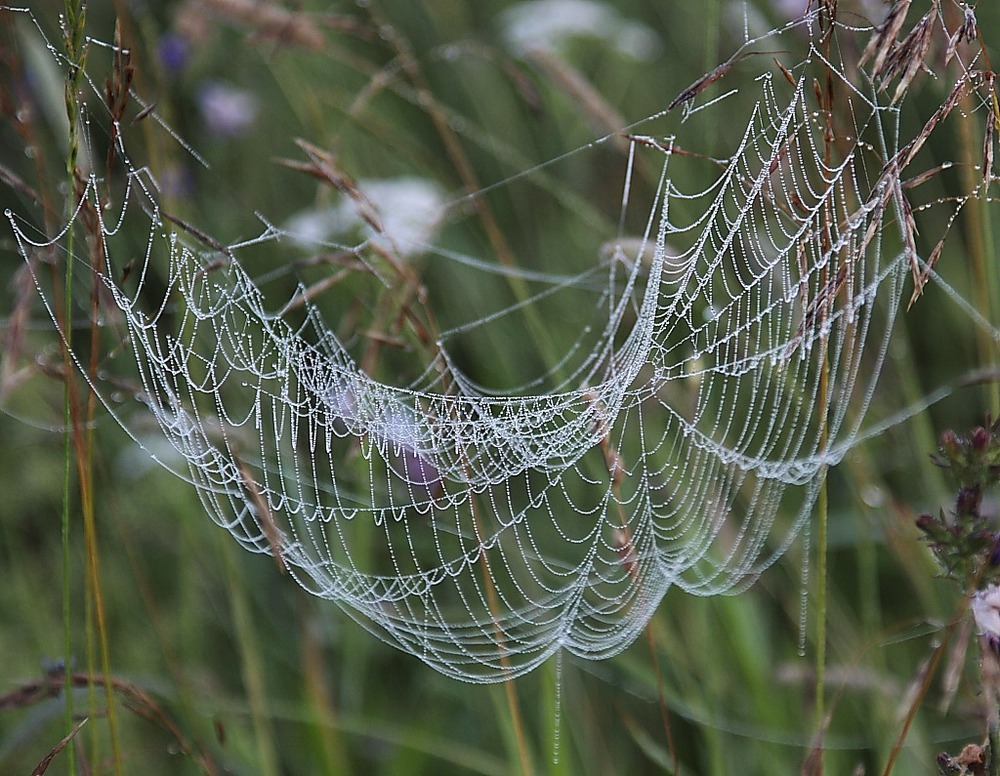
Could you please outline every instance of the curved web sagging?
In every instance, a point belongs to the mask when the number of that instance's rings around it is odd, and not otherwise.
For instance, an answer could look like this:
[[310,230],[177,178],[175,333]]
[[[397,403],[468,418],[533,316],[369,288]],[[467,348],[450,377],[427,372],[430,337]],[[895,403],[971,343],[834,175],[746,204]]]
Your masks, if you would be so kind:
[[[854,91],[854,144],[835,166],[827,163],[822,123],[809,106],[805,76],[792,89],[766,74],[756,81],[761,94],[739,145],[708,189],[691,194],[678,189],[671,174],[678,157],[671,142],[635,139],[632,146],[656,145],[664,167],[646,238],[652,258],[611,262],[605,336],[576,373],[579,386],[543,395],[487,396],[454,367],[441,367],[432,391],[397,388],[368,378],[312,308],[298,327],[267,311],[262,295],[232,250],[228,256],[200,257],[166,228],[150,195],[153,224],[146,261],[168,254],[169,274],[162,307],[149,309],[147,272],[136,268],[137,288],[129,293],[111,274],[103,279],[123,317],[142,382],[141,396],[166,439],[182,455],[207,513],[250,551],[274,556],[306,590],[334,602],[370,631],[456,679],[488,683],[530,671],[559,649],[590,659],[614,655],[636,638],[671,585],[705,596],[743,588],[780,555],[808,517],[823,468],[838,462],[855,437],[883,357],[910,255],[882,252],[882,227],[902,206],[897,173],[876,161],[858,137],[880,130],[885,111]],[[131,190],[147,192],[137,171]],[[31,245],[18,229],[25,256]]]

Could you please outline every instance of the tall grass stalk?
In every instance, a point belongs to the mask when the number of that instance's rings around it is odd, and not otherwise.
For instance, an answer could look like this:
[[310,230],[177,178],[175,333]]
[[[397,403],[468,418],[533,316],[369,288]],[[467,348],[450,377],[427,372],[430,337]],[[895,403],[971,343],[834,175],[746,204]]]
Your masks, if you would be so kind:
[[[87,432],[74,428],[74,437],[79,440],[77,455],[80,486],[81,508],[83,513],[87,576],[87,612],[86,622],[88,675],[92,680],[96,673],[95,662],[95,625],[101,672],[105,678],[112,676],[104,599],[101,582],[93,491],[93,470],[92,466],[94,401],[92,393],[88,405]],[[114,691],[110,682],[104,681],[103,685],[114,769],[117,776],[122,774],[121,746]],[[90,686],[92,708],[96,707],[94,696],[96,689],[93,681]],[[86,450],[78,449],[81,443]]]
[[531,342],[537,345],[546,363],[557,366],[559,358],[547,333],[548,329],[535,307],[526,303],[532,296],[522,277],[516,273],[517,263],[514,253],[488,201],[481,195],[482,185],[470,159],[464,150],[457,134],[447,118],[406,38],[396,32],[376,3],[368,1],[365,5],[373,22],[399,59],[402,68],[417,94],[417,102],[427,114],[451,164],[465,189],[489,243],[501,265],[512,271],[506,279],[531,334]]
[[[66,236],[65,285],[63,314],[64,398],[64,467],[61,524],[63,621],[64,636],[65,726],[67,731],[72,730],[74,717],[73,694],[71,689],[72,669],[71,575],[70,526],[73,466],[73,390],[71,377],[73,368],[71,356],[73,304],[72,292],[73,282],[74,227],[73,220],[76,204],[77,163],[79,156],[80,142],[78,122],[77,95],[82,83],[86,57],[85,34],[86,0],[66,0],[64,40],[69,66],[65,84],[65,107],[69,125],[68,149],[66,166],[68,227]],[[68,772],[73,776],[76,772],[76,748],[75,737],[69,743]]]
[[[74,367],[72,356],[73,276],[75,249],[75,224],[78,214],[86,208],[78,166],[81,142],[77,98],[82,85],[87,56],[85,0],[66,0],[64,41],[69,67],[64,87],[65,107],[68,123],[68,147],[66,163],[66,207],[68,223],[66,238],[63,321],[64,401],[64,464],[62,522],[64,669],[67,688],[71,682],[73,641],[72,626],[71,502],[74,461],[84,525],[86,565],[85,603],[85,627],[88,676],[93,678],[97,671],[95,653],[99,653],[102,673],[106,677],[111,675],[105,611],[101,587],[94,506],[92,457],[93,445],[93,421],[97,403],[92,393],[88,398],[85,418],[72,378]],[[121,773],[122,762],[114,695],[111,685],[104,681],[106,711],[112,747],[112,759],[116,775]],[[95,373],[99,357],[98,322],[97,309],[93,309],[91,319],[91,371]],[[73,693],[67,689],[65,705],[66,727],[71,730],[74,722]],[[75,737],[69,744],[70,774],[76,771]],[[95,683],[89,687],[91,709],[97,707]],[[99,232],[99,222],[95,215],[90,227]],[[96,728],[93,757],[98,757]],[[95,293],[92,303],[96,308],[97,298]]]
[[[820,484],[817,503],[816,592],[816,648],[815,715],[816,741],[814,773],[823,774],[823,755],[825,748],[822,742],[826,723],[825,684],[827,633],[827,575],[829,502],[827,468],[824,463],[819,472]],[[816,86],[819,108],[824,117],[824,163],[831,168],[835,135],[834,120],[834,75],[828,63],[825,68],[825,80],[823,92]],[[829,338],[824,334],[821,338],[821,351],[822,355],[818,407],[822,408],[818,419],[819,429],[819,449],[825,454],[828,446],[829,368]],[[836,3],[826,7],[821,4],[820,25],[822,31],[820,44],[824,50],[825,61],[830,64],[832,40],[836,22]],[[827,237],[831,232],[830,225],[834,218],[827,203],[823,210],[824,230],[824,252],[830,252],[832,248]],[[825,289],[830,281],[827,264],[823,269],[820,278],[820,287]],[[824,302],[822,314],[825,319],[830,313],[829,302]]]
[[235,636],[240,657],[241,673],[248,698],[251,718],[256,742],[258,771],[263,776],[279,776],[281,771],[268,702],[263,660],[259,650],[244,579],[238,570],[235,545],[228,541],[228,537],[219,537],[218,547],[223,556],[226,578],[234,625]]
[[561,652],[557,652],[544,668],[545,674],[543,681],[543,706],[550,724],[549,735],[549,744],[551,752],[548,769],[549,776],[568,776],[571,772],[569,759],[563,751],[563,702],[563,656]]
[[533,776],[535,771],[529,751],[514,679],[507,679],[499,685],[491,685],[490,690],[494,701],[494,705],[503,736],[509,762],[516,762],[517,766],[511,770],[523,776]]
[[336,709],[328,687],[329,681],[323,665],[322,648],[307,622],[302,629],[302,652],[301,656],[307,708],[313,717],[312,727],[316,751],[324,766],[323,772],[330,774],[346,774],[351,772],[350,763],[341,733]]
[[[514,678],[508,677],[502,682],[506,701],[506,713],[500,713],[501,720],[505,725],[506,739],[514,742],[511,748],[515,749],[523,776],[532,776],[534,770],[528,746]],[[483,575],[483,583],[489,608],[495,619],[499,619],[499,603],[486,553],[480,553],[480,562]],[[498,621],[495,625],[500,662],[505,670],[509,667],[506,642]],[[481,545],[483,540],[475,500],[470,500],[473,510],[474,525],[477,540]],[[502,703],[498,708],[503,709]]]

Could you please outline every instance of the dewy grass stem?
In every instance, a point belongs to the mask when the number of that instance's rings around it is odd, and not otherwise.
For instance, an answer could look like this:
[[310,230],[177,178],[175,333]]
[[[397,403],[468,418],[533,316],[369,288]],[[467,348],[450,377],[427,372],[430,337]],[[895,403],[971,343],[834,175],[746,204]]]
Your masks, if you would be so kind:
[[[76,207],[77,163],[80,145],[77,103],[77,94],[81,84],[86,55],[84,31],[86,12],[86,0],[65,0],[64,40],[69,66],[65,84],[65,105],[69,129],[66,171],[67,181],[67,213],[65,285],[62,330],[64,366],[64,468],[61,521],[63,622],[64,634],[65,710],[65,724],[67,731],[73,729],[72,656],[70,520],[70,509],[73,463],[73,390],[71,381],[72,367],[71,353],[72,341],[71,327],[73,304],[72,299],[74,238],[73,220]],[[68,773],[72,776],[76,773],[76,740],[70,740],[68,756]]]
[[[824,463],[819,474],[820,480],[817,507],[818,526],[816,584],[816,671],[815,694],[817,757],[814,773],[821,775],[823,771],[823,737],[825,725],[825,685],[827,597],[828,511],[827,467]],[[821,110],[825,118],[824,141],[824,161],[827,168],[831,168],[835,135],[834,122],[834,80],[832,71],[828,64],[825,74],[825,86],[822,93],[817,90]],[[827,451],[829,431],[827,413],[829,405],[829,339],[824,333],[821,338],[822,357],[819,390],[819,449],[824,455]],[[820,20],[825,61],[831,62],[831,44],[836,21],[836,5],[822,8]],[[829,254],[834,250],[827,236],[831,233],[829,226],[835,219],[827,204],[823,211],[824,231],[823,252]],[[832,300],[825,300],[822,309],[824,323],[831,313]],[[821,288],[826,288],[828,281],[828,262],[821,274]]]

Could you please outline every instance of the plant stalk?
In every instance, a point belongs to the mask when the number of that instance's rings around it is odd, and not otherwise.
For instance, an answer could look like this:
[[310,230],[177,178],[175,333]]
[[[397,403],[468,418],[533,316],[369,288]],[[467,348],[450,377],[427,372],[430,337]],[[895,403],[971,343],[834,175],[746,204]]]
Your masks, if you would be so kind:
[[[73,729],[72,659],[70,517],[74,461],[73,426],[74,411],[71,352],[72,344],[74,226],[73,222],[77,204],[77,167],[80,145],[77,104],[77,94],[81,85],[86,58],[85,36],[86,0],[66,0],[64,40],[69,66],[64,87],[65,106],[68,122],[68,146],[66,166],[67,190],[67,218],[62,339],[64,370],[64,466],[61,523],[62,589],[63,606],[65,701],[64,718],[67,731]],[[73,776],[76,772],[76,747],[75,738],[69,741],[68,772]]]

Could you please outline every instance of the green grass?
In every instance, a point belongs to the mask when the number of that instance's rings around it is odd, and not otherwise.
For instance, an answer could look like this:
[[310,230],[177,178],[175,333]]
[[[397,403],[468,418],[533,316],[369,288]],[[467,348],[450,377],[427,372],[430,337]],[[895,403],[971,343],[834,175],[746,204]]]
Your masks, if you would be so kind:
[[[732,597],[698,598],[670,591],[649,626],[662,679],[644,638],[607,661],[589,663],[564,655],[559,669],[552,663],[515,683],[514,691],[451,681],[368,634],[334,604],[308,596],[268,558],[243,553],[205,514],[192,488],[157,466],[100,410],[92,426],[93,538],[88,541],[72,451],[64,569],[59,488],[65,463],[59,350],[33,290],[14,281],[23,263],[7,229],[0,238],[0,335],[13,333],[21,305],[30,312],[23,339],[4,347],[0,425],[0,694],[0,773],[28,773],[68,734],[67,706],[56,691],[37,701],[18,694],[24,682],[61,683],[61,669],[44,670],[70,648],[77,671],[116,677],[114,735],[103,687],[74,690],[71,714],[90,719],[70,747],[56,755],[47,772],[175,774],[513,774],[626,774],[668,771],[672,760],[658,702],[664,695],[682,774],[798,773],[815,736],[815,627],[808,626],[800,655],[802,598],[815,619],[816,530],[796,543],[749,591]],[[135,88],[212,167],[210,174],[153,121],[131,106],[124,130],[133,155],[159,179],[181,182],[164,196],[165,208],[227,244],[260,233],[256,210],[278,223],[312,203],[334,201],[332,191],[270,160],[299,157],[295,137],[334,151],[345,170],[357,177],[426,175],[457,195],[527,171],[602,134],[595,108],[568,94],[543,67],[506,57],[494,21],[506,3],[373,2],[344,10],[353,27],[322,30],[327,44],[316,52],[265,39],[219,15],[196,20],[190,3],[152,3],[122,20],[123,35],[134,49]],[[934,756],[984,739],[975,643],[955,633],[924,698],[911,695],[961,601],[959,589],[940,579],[912,521],[953,501],[949,485],[929,459],[942,429],[965,429],[999,413],[994,382],[968,387],[859,446],[830,476],[824,698],[831,722],[820,744],[826,773],[882,773],[911,702],[920,705],[895,765],[896,774],[935,774]],[[610,142],[487,191],[482,206],[443,232],[447,247],[477,256],[512,257],[527,269],[573,274],[592,265],[601,242],[615,230],[626,156]],[[616,8],[658,31],[665,50],[641,64],[592,42],[577,41],[566,56],[613,111],[631,120],[650,115],[734,49],[725,2],[617,3]],[[870,415],[888,416],[977,368],[997,368],[997,347],[933,283],[915,307],[901,315]],[[29,120],[17,122],[16,96],[36,33],[23,14],[0,12],[5,51],[0,163],[40,194],[37,203],[18,185],[0,185],[0,201],[43,229],[47,208],[64,213],[66,150],[57,116],[40,97]],[[487,384],[517,385],[546,368],[584,317],[572,304],[543,302],[454,342],[461,365]],[[954,228],[938,269],[994,327],[1000,319],[995,201],[971,205]],[[454,273],[420,260],[415,265],[441,328],[452,328],[525,298],[526,289],[501,277],[458,295]],[[253,94],[262,111],[248,133],[228,140],[213,136],[197,116],[198,93],[208,80],[225,80]],[[363,353],[356,331],[385,325],[376,282],[357,276],[321,297],[321,309],[338,334]],[[275,307],[327,269],[282,270],[287,259],[270,244],[245,252],[252,276],[280,270],[265,289]],[[982,151],[983,112],[955,117],[928,144],[926,166]],[[920,75],[902,121],[911,134],[947,95],[947,87]],[[160,42],[181,28],[197,32],[183,72],[170,73],[157,58]],[[402,383],[416,376],[424,354],[383,352],[376,365],[380,377]],[[744,127],[734,98],[732,124],[700,128],[697,140],[721,155]],[[87,33],[111,41],[115,19],[111,3],[88,8]],[[86,364],[92,346],[114,348],[114,329],[94,336],[86,326],[74,330],[74,347]],[[999,9],[980,3],[980,23],[992,61],[998,61]],[[945,176],[920,188],[920,202],[956,195],[958,179]],[[90,45],[88,70],[100,85],[112,66],[108,49]],[[640,204],[655,189],[654,153],[631,193]],[[73,277],[75,319],[89,311],[89,287]],[[918,245],[926,255],[943,225],[931,215]],[[769,57],[739,63],[733,83],[768,67]],[[44,8],[37,19],[58,46],[56,9]],[[141,257],[147,232],[140,226],[122,236]],[[685,132],[673,114],[642,132]],[[691,164],[679,183],[693,185],[711,170]],[[640,231],[645,205],[638,206],[625,230]],[[961,676],[946,709],[945,675]],[[288,6],[327,14],[326,3],[305,2]],[[76,232],[73,252],[84,257],[88,238]],[[776,24],[775,12],[762,1],[751,5]],[[104,164],[100,140],[85,152]],[[106,611],[101,625],[94,605],[99,591]],[[379,38],[379,25],[392,25],[395,37]]]

